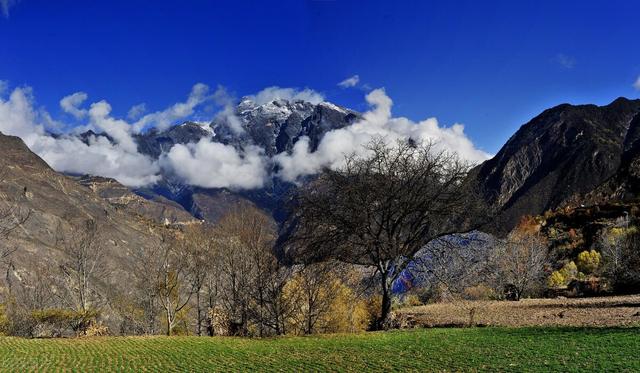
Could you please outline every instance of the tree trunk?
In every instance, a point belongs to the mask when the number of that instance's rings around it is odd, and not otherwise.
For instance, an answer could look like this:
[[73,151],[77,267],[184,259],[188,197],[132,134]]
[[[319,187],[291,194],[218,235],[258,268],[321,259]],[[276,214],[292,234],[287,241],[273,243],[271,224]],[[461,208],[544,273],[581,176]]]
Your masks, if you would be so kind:
[[171,336],[171,322],[169,316],[167,316],[166,333],[167,336]]
[[209,336],[214,336],[213,317],[214,302],[212,297],[211,295],[210,288],[209,286],[208,305],[206,320],[207,318],[207,326],[206,328],[208,337]]
[[305,331],[305,335],[306,334],[310,335],[312,332],[312,321],[311,306],[309,305],[308,315],[307,320],[307,326]]
[[381,310],[380,315],[377,321],[375,326],[375,330],[384,330],[388,325],[388,319],[390,314],[391,308],[391,298],[389,282],[388,277],[388,273],[385,271],[381,273],[381,283],[382,297]]
[[201,311],[200,296],[200,292],[199,290],[196,294],[197,312],[197,327],[196,331],[198,336],[202,336],[201,328],[202,324]]
[[172,326],[172,321],[171,312],[168,308],[166,311],[166,334],[167,336],[171,336]]

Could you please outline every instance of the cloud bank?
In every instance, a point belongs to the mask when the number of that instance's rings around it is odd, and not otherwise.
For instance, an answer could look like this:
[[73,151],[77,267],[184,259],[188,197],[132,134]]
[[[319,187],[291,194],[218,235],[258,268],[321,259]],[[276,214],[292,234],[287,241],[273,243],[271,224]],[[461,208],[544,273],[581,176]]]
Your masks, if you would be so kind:
[[[85,92],[76,92],[60,100],[60,107],[76,121],[75,126],[56,121],[43,109],[36,107],[31,88],[19,87],[10,92],[0,93],[0,132],[21,137],[30,149],[40,156],[55,170],[75,174],[90,174],[114,178],[127,186],[138,187],[156,183],[165,175],[172,175],[188,185],[208,188],[253,189],[263,187],[273,176],[295,183],[302,177],[316,173],[323,167],[340,167],[346,154],[366,155],[365,145],[375,138],[382,138],[390,144],[400,139],[412,139],[417,142],[432,141],[441,149],[458,153],[462,158],[474,162],[482,162],[491,156],[476,148],[464,132],[464,128],[460,123],[449,127],[440,126],[435,117],[416,122],[409,119],[392,115],[393,102],[383,89],[372,90],[365,98],[371,109],[364,113],[361,120],[347,127],[327,132],[315,150],[311,149],[308,138],[302,138],[295,143],[291,152],[278,154],[271,158],[267,157],[263,149],[253,144],[244,143],[239,147],[215,142],[209,136],[194,143],[173,145],[156,160],[139,152],[135,135],[152,126],[162,131],[177,122],[191,117],[202,104],[209,103],[217,105],[220,109],[216,117],[223,117],[237,135],[244,135],[243,123],[236,115],[234,98],[221,86],[212,94],[207,85],[195,84],[184,102],[178,102],[165,109],[144,115],[145,107],[137,104],[128,113],[129,120],[113,117],[111,104],[104,100],[85,104],[89,97]],[[310,89],[298,90],[290,88],[269,87],[249,97],[258,106],[278,99],[307,101],[318,104],[324,100],[323,95]],[[52,136],[51,131],[58,131],[62,128],[73,128],[70,132]],[[86,133],[90,130],[104,136]],[[279,171],[272,174],[275,165]]]
[[146,115],[133,124],[134,131],[138,133],[152,125],[160,131],[164,131],[177,121],[191,116],[194,112],[196,107],[214,98],[209,93],[209,87],[203,83],[198,83],[193,86],[186,102],[177,103],[162,111],[149,114]]
[[[205,84],[196,84],[185,102],[177,103],[164,110],[146,115],[136,122],[132,123],[113,117],[111,105],[105,100],[92,103],[88,109],[81,106],[88,98],[86,93],[78,92],[63,98],[60,102],[61,108],[78,120],[86,118],[86,123],[76,127],[73,132],[56,136],[51,135],[47,130],[59,129],[64,126],[53,120],[49,114],[42,109],[36,109],[31,88],[27,87],[14,88],[7,99],[0,95],[0,131],[5,134],[21,137],[28,147],[42,158],[57,171],[75,174],[90,174],[114,178],[127,186],[136,187],[152,184],[161,179],[161,169],[158,161],[138,152],[137,145],[133,135],[147,126],[154,125],[160,128],[166,128],[170,123],[190,116],[196,107],[206,101],[208,88]],[[85,141],[77,135],[88,130],[105,134],[109,137],[90,135]]]
[[201,187],[210,188],[253,189],[262,187],[267,179],[266,161],[263,149],[256,146],[248,146],[244,151],[240,152],[230,145],[226,145],[203,138],[197,143],[184,145],[178,144],[172,147],[168,153],[162,156],[161,161],[162,165],[190,184]]
[[343,164],[345,155],[353,154],[360,155],[365,155],[366,150],[364,146],[375,138],[383,138],[385,142],[392,144],[401,139],[412,139],[418,142],[430,141],[434,142],[437,150],[443,150],[457,153],[460,157],[471,162],[481,162],[491,157],[489,154],[476,148],[464,132],[464,125],[456,124],[450,127],[440,127],[436,118],[430,118],[416,123],[404,117],[393,118],[391,112],[393,101],[386,94],[384,89],[377,89],[366,95],[366,101],[371,105],[371,110],[363,114],[363,119],[347,127],[331,131],[325,134],[315,151],[311,153],[308,138],[302,138],[294,146],[291,154],[282,153],[275,156],[274,160],[280,167],[279,176],[285,180],[294,182],[300,177],[317,173],[324,166],[339,167]]
[[638,76],[638,77],[634,84],[633,83],[633,87],[637,90],[640,91],[640,76]]

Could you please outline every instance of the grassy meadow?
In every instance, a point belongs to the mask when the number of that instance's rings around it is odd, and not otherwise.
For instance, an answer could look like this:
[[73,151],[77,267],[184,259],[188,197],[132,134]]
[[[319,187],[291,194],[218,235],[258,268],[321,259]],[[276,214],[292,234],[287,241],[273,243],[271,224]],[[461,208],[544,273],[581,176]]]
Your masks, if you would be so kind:
[[0,371],[125,371],[148,372],[189,371],[461,371],[640,371],[640,328],[443,328],[367,333],[348,335],[334,335],[264,339],[252,339],[225,337],[104,337],[68,339],[25,339],[10,337],[0,338]]

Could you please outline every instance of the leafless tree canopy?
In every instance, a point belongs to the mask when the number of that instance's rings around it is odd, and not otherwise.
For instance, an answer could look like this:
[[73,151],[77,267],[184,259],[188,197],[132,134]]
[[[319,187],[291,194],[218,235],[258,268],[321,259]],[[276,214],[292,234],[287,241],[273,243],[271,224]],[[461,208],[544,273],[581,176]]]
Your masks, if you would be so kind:
[[104,280],[106,269],[103,254],[102,239],[98,224],[93,219],[72,226],[70,233],[65,233],[59,228],[57,240],[57,245],[65,255],[65,260],[59,267],[62,274],[63,282],[66,291],[61,296],[63,301],[70,308],[76,311],[83,312],[99,307],[103,297],[99,290],[98,282]]
[[507,297],[513,300],[519,300],[524,296],[534,295],[534,292],[542,286],[545,273],[543,269],[548,257],[548,244],[542,235],[538,232],[532,232],[520,231],[516,229],[504,240],[500,242],[498,250],[494,258],[498,284],[501,284],[504,290],[508,293]]
[[417,145],[410,142],[401,142],[393,146],[386,145],[381,139],[368,144],[368,157],[347,156],[344,166],[337,169],[325,169],[316,181],[302,187],[293,199],[294,213],[287,229],[291,234],[284,247],[288,252],[311,261],[333,258],[350,263],[374,266],[381,277],[383,301],[382,319],[386,318],[390,307],[389,286],[412,260],[415,253],[434,239],[458,232],[472,230],[481,207],[480,199],[466,179],[470,166],[455,155],[437,150],[433,144]]
[[283,289],[291,273],[291,269],[280,265],[273,253],[273,246],[276,236],[275,224],[270,217],[253,207],[238,207],[226,214],[216,227],[215,234],[219,248],[217,267],[221,290],[219,296],[222,306],[230,316],[230,334],[247,335],[248,320],[254,320],[258,329],[257,334],[261,336],[268,332],[279,334],[285,333],[284,326],[286,314],[289,308],[283,296]]

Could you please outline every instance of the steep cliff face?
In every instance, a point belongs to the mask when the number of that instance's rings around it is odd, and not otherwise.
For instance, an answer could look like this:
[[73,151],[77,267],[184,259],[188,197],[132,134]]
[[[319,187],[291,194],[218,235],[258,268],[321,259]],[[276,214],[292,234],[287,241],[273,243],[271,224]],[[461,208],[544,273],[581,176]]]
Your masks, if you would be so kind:
[[[623,197],[627,198],[638,193],[638,184],[632,176],[638,167],[640,151],[640,100],[630,100],[619,98],[607,106],[584,105],[576,106],[564,104],[547,110],[524,125],[514,134],[494,158],[483,163],[474,170],[471,176],[479,182],[487,200],[500,210],[496,223],[500,230],[507,230],[513,227],[522,215],[536,215],[568,203],[586,203]],[[606,191],[604,186],[610,184]]]

